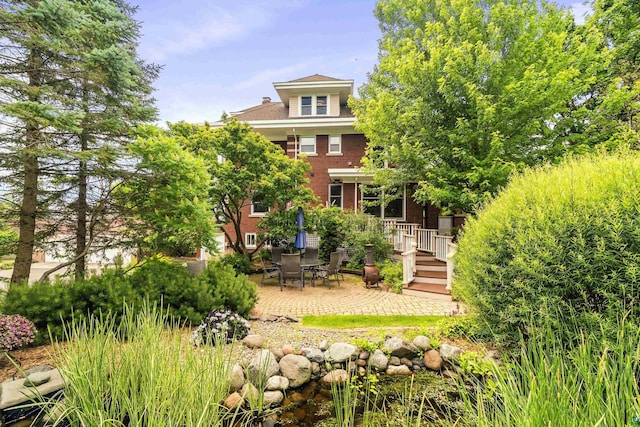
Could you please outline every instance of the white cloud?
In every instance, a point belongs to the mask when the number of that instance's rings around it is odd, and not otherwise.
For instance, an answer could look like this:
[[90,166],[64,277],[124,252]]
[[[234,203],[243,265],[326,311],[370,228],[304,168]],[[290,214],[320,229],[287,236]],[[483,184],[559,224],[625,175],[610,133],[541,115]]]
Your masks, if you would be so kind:
[[572,3],[569,7],[573,14],[574,15],[576,24],[580,25],[584,24],[586,19],[593,11],[589,4],[575,2],[577,3]]
[[[321,60],[321,58],[317,58],[315,59],[289,66],[273,69],[263,70],[249,78],[234,85],[234,89],[242,90],[257,86],[263,86],[266,84],[272,85],[273,82],[280,81],[286,81],[288,80],[287,76],[296,75],[293,78],[305,77],[302,75],[304,70],[308,70]],[[311,74],[315,74],[315,71],[311,72],[307,71]]]

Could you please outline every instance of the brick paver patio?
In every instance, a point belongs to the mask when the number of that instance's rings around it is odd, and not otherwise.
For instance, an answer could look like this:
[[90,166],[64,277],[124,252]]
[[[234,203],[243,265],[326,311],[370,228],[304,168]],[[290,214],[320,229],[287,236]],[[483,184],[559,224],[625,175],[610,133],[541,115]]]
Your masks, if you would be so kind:
[[[289,285],[281,291],[277,279],[268,279],[263,286],[258,285],[258,291],[259,299],[254,310],[254,314],[261,315],[292,315],[296,316],[311,315],[343,314],[382,315],[446,315],[457,309],[457,303],[447,296],[433,295],[426,297],[422,297],[398,294],[387,290],[384,286],[367,289],[359,276],[345,274],[345,279],[339,287],[335,281],[331,282],[331,288],[318,282],[314,288],[308,283],[301,292],[299,285]],[[261,275],[255,275],[251,278],[259,284]]]

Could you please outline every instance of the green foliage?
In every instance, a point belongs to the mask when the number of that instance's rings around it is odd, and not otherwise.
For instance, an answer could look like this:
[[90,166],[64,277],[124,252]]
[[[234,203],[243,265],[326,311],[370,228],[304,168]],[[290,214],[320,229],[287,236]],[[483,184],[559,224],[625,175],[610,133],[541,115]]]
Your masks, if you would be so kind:
[[379,266],[380,270],[380,276],[384,283],[393,290],[393,292],[400,294],[402,291],[403,267],[401,262],[389,260],[386,260]]
[[57,364],[65,381],[65,411],[49,410],[48,415],[54,425],[96,426],[105,424],[106,419],[110,425],[179,426],[192,427],[202,425],[214,426],[231,425],[242,425],[240,411],[219,405],[228,395],[231,373],[230,349],[224,346],[203,348],[196,352],[185,339],[182,325],[160,311],[147,308],[141,311],[127,309],[120,322],[108,316],[96,317],[66,325],[66,343],[54,345]]
[[463,338],[471,340],[485,340],[490,336],[490,332],[482,328],[484,324],[471,315],[463,315],[461,316],[449,316],[442,318],[438,325],[438,330],[441,336],[449,338]]
[[331,252],[333,252],[344,243],[344,230],[346,222],[346,213],[342,210],[335,207],[329,208],[320,208],[316,211],[317,217],[317,232],[320,239],[319,248],[319,258],[325,260],[329,260]]
[[4,227],[0,226],[0,256],[15,254],[15,252],[18,240],[18,235],[16,231],[8,227]]
[[[500,342],[516,342],[520,334],[529,337],[535,335],[537,327],[544,323],[554,323],[558,329],[574,315],[585,330],[601,330],[601,324],[607,325],[603,333],[614,333],[621,313],[630,312],[629,321],[635,324],[640,314],[636,301],[640,284],[640,215],[640,156],[635,152],[610,155],[592,155],[579,159],[570,159],[558,167],[532,169],[515,178],[501,194],[466,225],[455,260],[456,270],[453,293],[468,304],[476,318]],[[567,343],[574,342],[579,336],[564,337]]]
[[86,319],[92,313],[109,313],[116,321],[120,321],[125,305],[134,310],[142,309],[144,302],[161,305],[167,314],[189,324],[198,324],[214,308],[226,308],[247,317],[257,299],[256,285],[244,275],[237,275],[232,268],[213,262],[198,276],[192,277],[184,266],[158,258],[152,258],[128,274],[120,269],[106,269],[99,275],[77,281],[58,279],[53,283],[36,283],[30,286],[13,286],[6,294],[2,304],[2,312],[9,314],[20,314],[33,321],[38,331],[36,340],[39,344],[48,340],[47,328],[51,329],[51,335],[55,338],[63,337],[63,321]]
[[343,227],[344,237],[344,241],[350,257],[349,268],[359,269],[364,265],[366,257],[366,244],[373,244],[373,251],[374,263],[381,263],[391,258],[393,254],[393,244],[387,241],[383,223],[381,219],[365,214],[354,214],[352,213],[345,216],[345,222]]
[[250,327],[249,322],[245,319],[232,311],[223,309],[217,309],[212,311],[204,318],[202,322],[192,333],[189,340],[193,345],[198,346],[205,344],[214,345],[221,344],[225,344],[245,338],[248,334]]
[[214,297],[214,307],[223,307],[233,311],[244,317],[248,317],[251,310],[258,299],[256,284],[249,279],[246,275],[237,273],[232,267],[226,266],[219,263],[210,263],[205,271],[198,276],[198,279],[205,282],[209,291]]
[[[622,324],[610,340],[603,340],[600,332],[584,330],[582,334],[576,332],[581,326],[573,321],[557,328],[555,324],[547,325],[527,342],[520,342],[521,347],[513,357],[507,369],[494,369],[494,374],[487,388],[479,388],[468,395],[466,390],[462,390],[473,424],[482,427],[539,426],[634,426],[640,413],[640,403],[637,398],[640,388],[636,379],[640,368],[640,337],[638,327]],[[581,335],[580,339],[573,348],[564,348],[558,341],[558,336]]]
[[183,149],[176,138],[163,135],[159,132],[145,139],[141,139],[129,146],[132,153],[141,159],[135,177],[116,189],[116,195],[123,205],[127,207],[129,220],[128,229],[133,240],[139,245],[152,253],[178,254],[193,253],[198,247],[211,245],[215,230],[214,218],[206,195],[210,187],[211,179],[204,160]]
[[254,272],[254,269],[251,262],[248,257],[244,254],[240,253],[235,253],[231,254],[227,254],[221,257],[220,262],[222,265],[228,266],[234,269],[237,273],[246,274],[250,274]]
[[[375,174],[375,182],[385,190],[401,187],[407,182],[418,182],[414,197],[417,201],[433,203],[441,208],[473,212],[478,204],[505,185],[512,172],[544,160],[558,160],[568,151],[584,151],[590,144],[572,137],[575,132],[580,132],[588,91],[602,65],[597,54],[598,40],[576,31],[572,18],[553,4],[534,1],[391,0],[377,2],[375,14],[380,23],[382,38],[379,44],[379,63],[359,91],[360,98],[351,98],[349,103],[358,119],[355,125],[370,139],[364,166]],[[394,168],[383,168],[384,164],[393,164]]]
[[241,122],[234,118],[225,119],[223,127],[213,128],[208,124],[202,126],[183,123],[171,124],[169,132],[177,137],[185,148],[206,160],[211,175],[215,180],[215,185],[210,186],[208,193],[214,215],[223,224],[233,225],[222,230],[230,243],[231,248],[238,253],[247,253],[241,221],[243,210],[249,206],[254,198],[259,198],[264,205],[283,211],[290,204],[299,205],[315,201],[312,191],[304,185],[309,182],[306,176],[310,169],[309,163],[289,158],[281,148],[253,130],[249,124]]
[[352,339],[352,344],[358,348],[366,351],[372,354],[375,350],[380,348],[382,343],[381,341],[373,342],[366,338],[360,337]]
[[496,365],[494,361],[486,359],[478,353],[473,351],[464,351],[459,357],[459,366],[461,369],[461,373],[466,376],[471,375],[478,377],[485,377],[492,376],[494,371],[495,371]]

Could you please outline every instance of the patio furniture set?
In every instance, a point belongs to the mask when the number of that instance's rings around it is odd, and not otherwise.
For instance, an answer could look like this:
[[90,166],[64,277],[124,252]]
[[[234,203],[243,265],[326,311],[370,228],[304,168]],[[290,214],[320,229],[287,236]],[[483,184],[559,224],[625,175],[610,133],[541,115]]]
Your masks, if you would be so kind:
[[344,277],[340,270],[344,257],[344,251],[331,252],[328,264],[318,258],[318,249],[309,247],[302,253],[285,254],[282,247],[272,247],[271,252],[272,260],[270,266],[262,259],[262,272],[261,285],[266,279],[278,277],[280,284],[280,291],[286,286],[286,280],[290,278],[292,284],[299,284],[301,290],[304,289],[306,276],[310,276],[310,282],[314,287],[316,280],[322,279],[323,284],[327,283],[331,288],[331,280],[336,280],[340,286],[340,279],[344,280]]

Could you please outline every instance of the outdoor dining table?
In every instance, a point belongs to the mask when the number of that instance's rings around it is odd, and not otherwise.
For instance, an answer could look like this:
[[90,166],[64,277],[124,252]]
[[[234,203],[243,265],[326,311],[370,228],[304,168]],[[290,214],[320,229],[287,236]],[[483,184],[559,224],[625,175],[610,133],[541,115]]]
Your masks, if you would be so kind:
[[[305,277],[304,272],[310,272],[313,274],[313,272],[316,268],[325,264],[322,260],[318,259],[307,260],[303,257],[300,262],[300,267],[302,271],[302,285],[304,288],[305,282]],[[279,267],[282,267],[282,262],[273,262],[273,264]],[[316,275],[312,275],[312,286],[315,286],[315,276]]]

